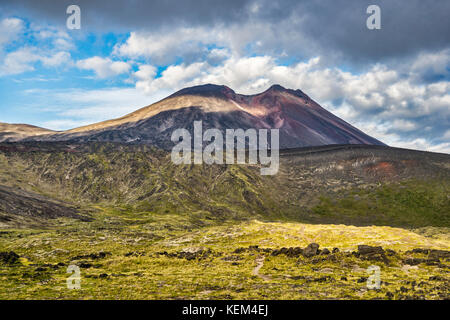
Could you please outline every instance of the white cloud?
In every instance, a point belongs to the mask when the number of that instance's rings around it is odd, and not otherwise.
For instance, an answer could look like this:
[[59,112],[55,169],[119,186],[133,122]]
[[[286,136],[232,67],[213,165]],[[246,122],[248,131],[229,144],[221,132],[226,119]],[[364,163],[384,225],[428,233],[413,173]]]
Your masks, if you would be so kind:
[[49,90],[36,89],[24,91],[24,95],[33,97],[33,103],[27,106],[29,112],[33,113],[38,111],[43,114],[49,114],[45,117],[49,120],[36,123],[36,125],[55,130],[64,130],[101,121],[107,120],[125,115],[138,109],[160,100],[170,93],[165,91],[150,96],[135,88],[104,88],[106,89],[88,90],[81,89]]
[[136,87],[148,94],[153,94],[159,91],[166,91],[181,89],[181,85],[187,83],[200,75],[206,64],[204,63],[194,63],[190,65],[172,65],[162,72],[161,76],[155,79],[154,76],[155,72],[149,72],[149,70],[141,69],[134,74],[139,78],[136,83]]
[[70,64],[71,62],[71,54],[65,51],[60,51],[58,52],[57,52],[51,56],[47,57],[40,57],[41,62],[46,66],[53,67],[59,66],[65,64]]
[[140,65],[138,69],[134,74],[137,79],[142,80],[146,80],[153,79],[156,74],[156,67],[155,67],[151,65]]
[[404,132],[415,130],[417,127],[416,123],[414,123],[414,122],[402,119],[396,119],[392,122],[392,126],[397,129],[395,130],[402,131],[406,131]]
[[41,27],[43,26],[31,24],[31,30],[34,36],[39,40],[50,40],[55,50],[71,50],[75,48],[75,47],[69,34],[64,30],[49,26]]
[[0,49],[5,45],[14,40],[18,38],[18,36],[22,31],[24,27],[23,21],[21,19],[15,18],[6,18],[0,21]]
[[39,56],[34,52],[33,48],[25,47],[7,54],[0,69],[0,74],[17,74],[25,72],[34,70],[33,63],[39,60]]
[[[133,31],[124,43],[117,43],[112,54],[118,56],[136,59],[141,58],[149,59],[152,64],[171,64],[181,56],[186,63],[207,60],[212,63],[218,63],[209,59],[216,58],[224,59],[222,55],[240,57],[245,57],[249,51],[256,55],[270,55],[274,57],[279,57],[290,55],[294,57],[303,56],[310,56],[319,53],[319,46],[313,40],[305,36],[298,27],[302,20],[294,15],[289,15],[275,26],[269,22],[251,19],[241,23],[223,24],[219,23],[212,26],[191,26],[179,25],[154,29],[154,31]],[[216,48],[208,51],[206,47]]]
[[215,37],[209,32],[202,28],[179,28],[168,32],[146,33],[132,32],[125,43],[116,45],[114,50],[114,54],[119,56],[132,58],[143,57],[151,58],[152,62],[160,64],[170,63],[173,58],[179,56],[185,56],[190,53],[198,54],[203,51],[201,44],[212,43]]
[[[35,70],[35,64],[39,62],[46,67],[56,67],[64,64],[68,65],[71,64],[71,57],[68,50],[73,48],[69,35],[64,31],[61,31],[51,27],[41,27],[32,24],[28,29],[21,19],[13,18],[7,18],[0,21],[0,26],[1,30],[0,37],[0,76],[12,75]],[[32,34],[38,41],[38,45],[25,45],[23,39],[26,39],[26,33]],[[10,48],[5,54],[3,51],[4,47],[11,43],[15,43],[14,48]],[[40,42],[49,39],[53,40],[50,46]]]
[[[256,42],[254,48],[256,53],[266,47],[279,48],[275,43],[281,41],[288,41],[292,42],[292,38],[289,39],[289,32],[283,35],[275,31],[268,25],[264,23],[247,22],[245,26],[239,25],[233,25],[229,26],[217,25],[213,27],[181,27],[153,32],[131,32],[129,37],[125,42],[115,46],[113,54],[121,57],[138,58],[145,58],[150,59],[152,63],[161,64],[172,64],[177,57],[183,57],[184,61],[188,60],[197,61],[204,58],[214,63],[232,55],[241,57],[245,52],[248,45],[252,43],[256,34],[264,39]],[[205,50],[208,45],[218,47],[211,50]],[[298,38],[297,42],[302,42],[304,39]]]
[[130,70],[131,66],[129,63],[121,61],[113,61],[109,58],[104,58],[96,56],[90,58],[82,60],[77,61],[76,66],[81,69],[94,71],[98,78],[106,78],[119,75],[125,73],[126,73]]
[[447,75],[450,73],[448,67],[450,64],[450,49],[446,49],[439,52],[423,53],[418,56],[415,60],[411,67],[411,72],[417,76],[422,77],[437,75]]
[[12,75],[35,70],[34,64],[39,61],[45,66],[50,67],[54,67],[59,66],[63,64],[71,64],[70,53],[63,51],[57,52],[52,55],[45,56],[41,51],[34,47],[24,47],[9,53],[5,57],[3,63],[0,67],[0,75]]
[[446,139],[448,139],[450,142],[450,129],[448,129],[444,134],[443,138]]
[[211,64],[216,64],[221,62],[230,57],[230,53],[228,49],[224,48],[215,48],[210,51],[209,52],[206,58],[207,62]]

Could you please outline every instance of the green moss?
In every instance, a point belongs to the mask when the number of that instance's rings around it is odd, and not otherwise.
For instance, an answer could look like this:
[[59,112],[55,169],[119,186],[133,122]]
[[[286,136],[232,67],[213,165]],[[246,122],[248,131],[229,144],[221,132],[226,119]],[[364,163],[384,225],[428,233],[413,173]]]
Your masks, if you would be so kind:
[[319,203],[311,209],[313,213],[324,216],[332,217],[335,223],[343,222],[364,225],[374,224],[377,225],[387,225],[409,227],[424,227],[428,226],[445,227],[450,227],[450,200],[448,197],[448,192],[450,185],[449,181],[415,181],[405,181],[401,183],[386,184],[373,190],[361,189],[346,193],[335,199],[328,197],[323,197],[319,198]]
[[[429,299],[441,299],[446,293],[436,288],[437,283],[429,280],[432,275],[443,275],[439,268],[422,264],[416,268],[404,269],[401,257],[390,257],[390,264],[361,260],[349,253],[359,244],[378,245],[395,250],[399,255],[408,256],[404,251],[418,247],[426,247],[450,250],[450,243],[442,238],[433,238],[402,229],[387,227],[360,227],[340,225],[315,225],[296,223],[266,223],[258,221],[212,224],[205,220],[203,226],[195,225],[190,217],[130,211],[127,207],[108,208],[98,207],[95,220],[89,223],[60,219],[57,227],[45,230],[4,230],[1,234],[0,251],[14,251],[22,257],[20,265],[0,265],[0,299],[284,299],[385,299],[388,291],[393,293],[396,299],[406,296],[422,296]],[[312,241],[330,249],[338,246],[341,250],[336,261],[318,258],[292,258],[284,255],[272,256],[268,253],[247,249],[236,254],[235,249],[256,246],[261,248],[304,247]],[[83,262],[92,264],[91,268],[81,268],[81,290],[70,290],[66,288],[66,265]],[[384,283],[380,290],[368,290],[364,281],[358,282],[361,277],[367,277],[366,268],[374,263],[381,267],[381,279]],[[201,248],[210,249],[212,254],[194,260],[165,256],[160,252],[177,253],[188,248]],[[73,258],[100,252],[112,253],[98,259]],[[258,275],[253,274],[259,256],[266,256]],[[445,275],[439,286],[446,287]],[[414,290],[410,287],[413,281],[417,284]],[[407,287],[407,293],[401,291],[400,287]],[[61,267],[55,266],[62,261],[65,265]],[[434,235],[439,234],[439,230],[434,230]],[[423,281],[422,287],[416,287]]]

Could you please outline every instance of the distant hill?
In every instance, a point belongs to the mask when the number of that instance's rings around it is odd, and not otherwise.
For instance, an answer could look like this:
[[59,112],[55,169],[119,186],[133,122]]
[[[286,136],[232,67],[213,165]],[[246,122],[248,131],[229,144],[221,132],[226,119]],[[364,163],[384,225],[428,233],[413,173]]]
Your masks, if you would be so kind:
[[450,155],[394,148],[385,146],[349,145],[313,147],[284,150],[280,151],[280,170],[275,176],[261,176],[260,165],[175,165],[171,160],[170,153],[152,146],[97,142],[77,144],[58,142],[0,143],[0,225],[17,226],[23,225],[23,219],[46,218],[56,217],[57,213],[64,216],[75,216],[72,207],[86,208],[93,205],[124,206],[131,212],[152,212],[160,214],[174,214],[190,219],[218,221],[249,219],[287,220],[314,223],[323,223],[363,225],[382,225],[406,227],[422,227],[427,226],[450,227],[450,200],[447,195],[450,185]]
[[26,124],[12,124],[4,123],[0,122],[0,141],[19,141],[29,137],[36,136],[46,135],[55,133],[55,131],[39,127]]

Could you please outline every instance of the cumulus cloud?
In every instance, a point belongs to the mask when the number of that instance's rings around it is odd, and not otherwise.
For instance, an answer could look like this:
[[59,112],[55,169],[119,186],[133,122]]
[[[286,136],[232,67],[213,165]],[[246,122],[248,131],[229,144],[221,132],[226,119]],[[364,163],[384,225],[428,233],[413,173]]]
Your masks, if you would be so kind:
[[0,69],[0,74],[17,74],[22,73],[28,71],[34,70],[33,63],[39,60],[39,56],[33,52],[33,49],[29,48],[23,48],[16,51],[7,54]]
[[31,30],[35,38],[41,41],[50,40],[53,46],[57,50],[71,50],[75,48],[71,38],[68,33],[64,30],[59,29],[51,26],[32,25]]
[[231,48],[229,32],[218,27],[214,28],[196,27],[181,27],[179,28],[163,30],[158,32],[132,32],[126,41],[115,46],[113,54],[121,57],[136,58],[142,57],[147,58],[153,63],[158,64],[171,64],[178,58],[182,58],[186,62],[192,62],[206,58],[212,59],[221,60],[227,55],[227,50],[216,48],[210,51],[206,48],[209,46],[225,45]]
[[0,75],[13,75],[35,70],[34,64],[39,61],[45,66],[50,67],[55,67],[60,66],[66,64],[70,64],[71,60],[71,56],[70,53],[64,51],[60,51],[53,54],[47,55],[41,51],[34,47],[24,47],[9,53],[5,57],[3,63],[0,67]]
[[134,74],[137,79],[142,80],[146,80],[153,79],[156,74],[156,67],[155,67],[151,65],[140,65],[138,69]]
[[69,52],[63,51],[59,51],[52,55],[47,57],[46,56],[40,57],[41,62],[42,60],[43,65],[50,67],[54,67],[59,66],[65,64],[69,64],[71,61],[71,56]]
[[0,21],[0,29],[2,30],[0,33],[0,49],[1,51],[2,47],[10,42],[15,40],[24,28],[22,20],[17,18],[6,18]]
[[[0,76],[13,75],[35,70],[35,64],[39,62],[46,67],[57,67],[63,65],[69,65],[71,62],[71,56],[68,50],[73,48],[68,34],[51,27],[43,27],[35,26],[27,28],[23,20],[16,18],[6,18],[0,21],[0,27],[2,31],[0,35]],[[27,34],[36,38],[38,45],[31,45],[25,42],[25,38]],[[44,46],[40,41],[51,39],[53,42],[51,47]],[[8,50],[4,49],[9,46]]]
[[130,70],[131,66],[129,63],[121,61],[113,61],[109,58],[104,58],[96,56],[82,60],[76,61],[76,66],[81,69],[94,71],[98,78],[106,78],[119,75],[125,73],[126,73]]
[[432,81],[441,78],[450,78],[450,49],[445,49],[445,50],[434,52],[421,53],[417,59],[413,63],[411,67],[411,73],[415,76],[418,81]]
[[[186,0],[181,2],[177,0],[155,1],[135,0],[132,5],[125,1],[106,2],[98,0],[78,0],[77,4],[83,9],[83,28],[89,32],[102,31],[134,31],[136,36],[150,33],[163,35],[177,32],[189,36],[188,30],[202,30],[196,35],[199,39],[209,30],[219,31],[235,30],[226,34],[229,42],[236,46],[235,50],[245,50],[247,45],[254,44],[258,54],[273,54],[278,50],[292,56],[301,55],[301,58],[310,58],[315,55],[326,56],[331,55],[350,64],[361,64],[377,62],[392,58],[406,57],[421,51],[435,51],[447,48],[450,41],[450,20],[447,15],[450,10],[450,1],[435,1],[411,0],[404,2],[385,0],[378,0],[377,4],[381,7],[382,16],[381,29],[374,32],[366,28],[367,6],[374,4],[372,0],[301,1],[295,0],[228,0]],[[2,5],[10,11],[61,25],[61,13],[67,8],[67,2],[63,1],[42,0],[38,2],[31,0],[19,0]],[[174,45],[171,41],[156,38],[156,45],[168,48]],[[132,48],[130,42],[129,53],[133,53],[137,48]],[[152,48],[146,47],[147,52],[153,52]]]

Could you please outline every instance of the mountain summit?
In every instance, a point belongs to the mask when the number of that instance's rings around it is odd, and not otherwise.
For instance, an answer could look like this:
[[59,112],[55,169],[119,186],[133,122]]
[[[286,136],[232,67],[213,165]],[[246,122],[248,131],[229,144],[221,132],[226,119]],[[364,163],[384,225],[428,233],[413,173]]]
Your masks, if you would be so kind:
[[43,131],[41,135],[34,134],[29,136],[8,134],[3,136],[0,130],[0,141],[18,141],[22,140],[43,141],[65,141],[82,142],[95,141],[137,143],[144,143],[168,149],[174,145],[170,138],[173,131],[179,128],[185,128],[192,131],[194,121],[202,120],[204,129],[217,128],[223,132],[227,129],[234,129],[241,128],[245,130],[250,128],[261,129],[267,129],[276,128],[280,130],[280,148],[289,148],[338,144],[356,144],[383,145],[383,143],[371,137],[324,109],[300,90],[287,89],[279,85],[274,85],[262,93],[251,95],[242,95],[223,85],[206,84],[182,89],[160,101],[119,118],[101,122],[61,132]]

